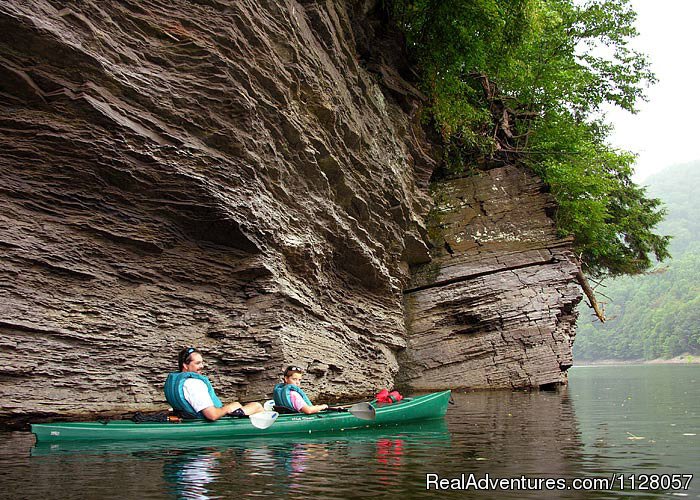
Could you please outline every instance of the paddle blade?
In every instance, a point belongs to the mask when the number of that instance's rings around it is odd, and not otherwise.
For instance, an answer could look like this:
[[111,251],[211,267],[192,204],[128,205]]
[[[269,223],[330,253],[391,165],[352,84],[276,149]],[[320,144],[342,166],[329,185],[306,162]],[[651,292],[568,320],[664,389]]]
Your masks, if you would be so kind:
[[264,412],[253,414],[249,416],[249,420],[253,426],[259,429],[266,429],[271,426],[275,422],[279,415],[279,413],[272,411],[273,412],[264,411]]
[[349,408],[349,412],[356,417],[363,420],[375,420],[376,416],[376,411],[374,407],[370,404],[366,402],[362,402],[353,405]]

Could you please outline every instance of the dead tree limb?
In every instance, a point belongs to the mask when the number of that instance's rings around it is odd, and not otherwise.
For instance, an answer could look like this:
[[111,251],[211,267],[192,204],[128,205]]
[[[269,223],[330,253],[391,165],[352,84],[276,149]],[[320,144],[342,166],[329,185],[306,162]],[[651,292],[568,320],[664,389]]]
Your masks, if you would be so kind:
[[599,320],[603,323],[606,321],[604,310],[600,306],[596,298],[594,290],[590,286],[587,279],[581,270],[579,269],[576,275],[577,281],[581,286],[585,294],[589,300],[589,302]]

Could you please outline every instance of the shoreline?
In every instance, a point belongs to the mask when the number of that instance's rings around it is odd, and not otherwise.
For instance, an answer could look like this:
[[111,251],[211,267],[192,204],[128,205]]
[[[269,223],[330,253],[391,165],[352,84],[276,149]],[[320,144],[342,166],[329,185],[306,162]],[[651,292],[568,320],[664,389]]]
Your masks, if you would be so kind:
[[596,366],[629,365],[647,365],[670,364],[700,364],[700,356],[696,355],[686,354],[667,359],[659,358],[651,360],[637,359],[614,359],[592,360],[586,360],[578,362],[574,361],[573,367]]

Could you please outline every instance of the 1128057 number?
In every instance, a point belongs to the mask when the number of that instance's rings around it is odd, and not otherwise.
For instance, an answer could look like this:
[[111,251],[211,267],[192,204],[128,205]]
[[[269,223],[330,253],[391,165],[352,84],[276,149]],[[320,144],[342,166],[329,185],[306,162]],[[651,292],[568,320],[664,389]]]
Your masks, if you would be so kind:
[[687,490],[693,477],[693,474],[620,474],[616,479],[621,490],[629,489],[632,490]]

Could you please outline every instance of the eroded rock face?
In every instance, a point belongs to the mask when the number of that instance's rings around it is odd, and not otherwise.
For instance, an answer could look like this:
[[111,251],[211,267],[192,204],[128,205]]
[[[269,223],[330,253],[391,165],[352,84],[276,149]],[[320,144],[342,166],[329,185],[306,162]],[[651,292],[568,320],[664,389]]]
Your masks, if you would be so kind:
[[[181,347],[195,345],[205,352],[206,370],[223,400],[258,400],[269,395],[286,363],[306,367],[305,388],[314,398],[351,398],[393,385],[398,372],[416,388],[534,386],[563,380],[562,370],[570,364],[576,290],[571,281],[570,242],[557,240],[539,181],[511,167],[444,186],[442,219],[447,239],[431,257],[424,218],[432,204],[427,185],[435,164],[420,125],[421,94],[406,81],[400,43],[367,14],[374,1],[81,1],[28,0],[0,3],[0,401],[0,422],[15,422],[58,416],[67,418],[166,408],[161,386]],[[410,268],[426,265],[412,280]]]
[[369,47],[375,38],[372,24],[363,21],[367,2],[221,1],[64,2],[33,0],[0,4],[0,251],[0,349],[0,419],[164,408],[161,386],[167,372],[176,369],[176,353],[186,345],[202,348],[208,372],[223,399],[260,399],[269,394],[285,363],[307,367],[306,387],[313,396],[352,396],[391,384],[398,368],[395,351],[405,346],[402,296],[410,265],[427,257],[421,214],[429,204],[426,187],[433,165],[417,119],[418,95],[375,50],[371,55],[374,74],[364,68],[357,54],[352,23],[362,27],[363,43]]
[[443,237],[431,263],[416,269],[414,281],[406,291],[407,326],[409,345],[404,354],[402,380],[417,389],[427,390],[445,387],[482,388],[537,387],[566,382],[566,371],[572,364],[571,350],[575,333],[576,305],[582,296],[573,279],[577,269],[571,250],[571,241],[558,238],[550,214],[554,203],[539,179],[525,171],[514,167],[502,167],[484,172],[477,176],[445,181],[436,186],[437,207],[432,229]]

